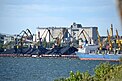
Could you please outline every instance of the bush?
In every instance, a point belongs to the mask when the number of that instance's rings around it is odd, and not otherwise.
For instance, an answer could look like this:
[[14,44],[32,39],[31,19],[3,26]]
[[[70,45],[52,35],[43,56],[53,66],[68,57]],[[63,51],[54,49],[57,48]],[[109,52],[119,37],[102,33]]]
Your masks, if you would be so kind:
[[66,78],[61,78],[54,81],[121,81],[122,79],[122,65],[111,65],[108,63],[101,63],[100,65],[96,66],[95,71],[94,69],[95,74],[91,76],[88,72],[89,71],[87,71],[83,73],[82,73],[79,71],[78,71],[75,73],[71,71],[70,73],[70,77]]
[[95,68],[95,79],[99,80],[100,81],[105,81],[109,78],[111,78],[111,76],[107,74],[111,71],[109,70],[113,71],[113,66],[112,66],[108,63],[104,63],[102,64],[101,64]]
[[122,65],[122,55],[119,59],[119,60]]

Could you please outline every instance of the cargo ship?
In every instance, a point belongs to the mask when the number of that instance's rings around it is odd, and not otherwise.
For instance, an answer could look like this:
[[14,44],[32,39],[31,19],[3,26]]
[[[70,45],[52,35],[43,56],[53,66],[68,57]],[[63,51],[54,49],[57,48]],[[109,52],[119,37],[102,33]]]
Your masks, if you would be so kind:
[[77,56],[78,56],[80,60],[99,60],[112,61],[119,61],[120,57],[122,57],[122,54],[113,54],[115,53],[111,54],[106,54],[108,53],[101,54],[103,53],[99,54],[101,53],[97,54],[95,53],[98,48],[98,46],[96,45],[88,45],[83,48],[78,48],[78,52],[75,52]]
[[99,34],[98,29],[96,30],[97,34],[97,38],[98,44],[92,44],[88,43],[84,33],[83,32],[85,40],[85,41],[82,42],[84,43],[79,43],[78,53],[77,51],[76,54],[81,60],[104,60],[117,61],[121,58],[119,57],[122,57],[122,37],[121,39],[116,28],[116,36],[113,36],[113,26],[111,23],[110,33],[107,29],[107,34],[108,36],[104,38],[103,40]]

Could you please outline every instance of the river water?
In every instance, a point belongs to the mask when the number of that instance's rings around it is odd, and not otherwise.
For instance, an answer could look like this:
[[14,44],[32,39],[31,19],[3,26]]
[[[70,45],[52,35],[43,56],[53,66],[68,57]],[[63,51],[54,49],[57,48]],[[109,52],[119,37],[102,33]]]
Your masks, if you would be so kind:
[[[94,69],[96,66],[97,65],[106,61],[82,61],[78,59],[74,59],[58,58],[38,58],[22,57],[0,57],[0,81],[53,81],[55,79],[63,77],[67,77],[69,76],[69,72],[71,71],[76,72],[78,70],[82,72],[89,71],[90,74],[94,74]],[[109,62],[112,64],[118,64],[118,62]]]

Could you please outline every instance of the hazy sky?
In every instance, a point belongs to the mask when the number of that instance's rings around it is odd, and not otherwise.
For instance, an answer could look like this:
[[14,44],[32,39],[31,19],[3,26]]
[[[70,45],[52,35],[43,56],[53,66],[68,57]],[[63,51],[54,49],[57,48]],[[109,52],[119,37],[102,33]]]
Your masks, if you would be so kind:
[[38,26],[42,27],[53,26],[63,26],[70,27],[70,25],[74,22],[83,24],[81,25],[84,26],[88,26],[86,27],[93,26],[97,26],[101,35],[106,35],[106,32],[110,27],[111,22],[116,30],[116,27],[118,30],[122,32],[122,31],[120,28],[121,24],[120,23],[119,15],[117,9],[116,1],[114,0],[0,0],[0,33],[15,34],[17,34],[21,32],[21,30],[24,30],[28,28],[33,32],[31,33],[35,33]]

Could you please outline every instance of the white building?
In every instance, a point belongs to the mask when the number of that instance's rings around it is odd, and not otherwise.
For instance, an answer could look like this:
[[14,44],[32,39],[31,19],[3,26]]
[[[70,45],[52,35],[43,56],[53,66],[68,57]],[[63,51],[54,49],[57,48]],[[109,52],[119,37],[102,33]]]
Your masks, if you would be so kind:
[[[66,38],[67,35],[67,32],[68,30],[66,29],[66,27],[47,27],[47,28],[44,28],[44,27],[38,27],[36,31],[36,37],[35,37],[35,41],[39,41],[41,37],[43,41],[45,37],[47,42],[49,42],[49,41],[54,41],[57,37],[62,38],[63,37]],[[65,33],[65,34],[64,34]],[[64,36],[63,36],[64,35]]]
[[[74,23],[70,26],[72,27],[38,27],[36,31],[36,34],[35,41],[39,41],[39,37],[40,38],[44,39],[45,37],[47,42],[52,41],[53,41],[53,38],[60,37],[61,39],[61,36],[68,39],[68,37],[70,37],[70,41],[72,42],[78,40],[82,38],[83,42],[85,39],[85,37],[86,37],[87,40],[89,44],[95,44],[97,41],[97,27],[83,27],[81,26],[83,25]],[[65,35],[63,34],[66,33]],[[49,32],[50,30],[50,34]],[[83,36],[83,32],[84,34]],[[84,38],[84,35],[85,35],[85,36]],[[65,36],[62,36],[63,35]]]
[[[81,24],[76,24],[76,23],[74,23],[71,26],[69,30],[71,34],[76,40],[82,39],[83,41],[85,41],[85,37],[86,37],[87,40],[88,42],[88,44],[95,44],[97,42],[97,29],[98,27],[82,27],[82,25]],[[84,36],[86,36],[84,37]],[[79,41],[80,42],[80,41]]]
[[4,44],[8,43],[12,41],[15,41],[14,36],[8,35],[7,34],[4,38]]

